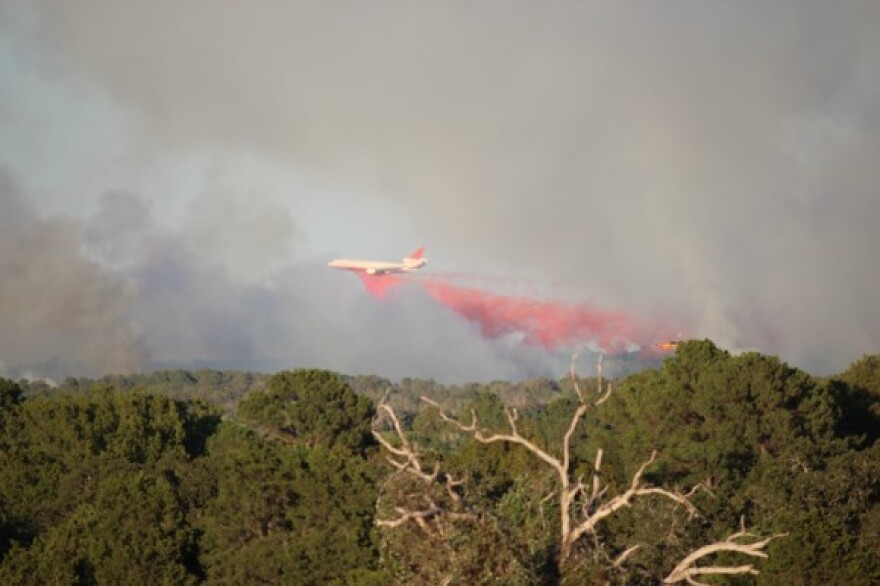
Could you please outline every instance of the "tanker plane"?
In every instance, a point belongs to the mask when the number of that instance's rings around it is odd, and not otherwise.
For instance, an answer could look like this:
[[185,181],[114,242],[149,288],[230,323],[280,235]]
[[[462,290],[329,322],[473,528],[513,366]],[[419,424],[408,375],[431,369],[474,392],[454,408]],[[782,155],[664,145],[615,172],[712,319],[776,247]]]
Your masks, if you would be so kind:
[[427,259],[423,258],[424,247],[421,247],[410,255],[402,259],[402,262],[375,261],[351,259],[335,259],[328,263],[329,267],[363,273],[370,275],[380,275],[411,272],[415,271],[427,264]]

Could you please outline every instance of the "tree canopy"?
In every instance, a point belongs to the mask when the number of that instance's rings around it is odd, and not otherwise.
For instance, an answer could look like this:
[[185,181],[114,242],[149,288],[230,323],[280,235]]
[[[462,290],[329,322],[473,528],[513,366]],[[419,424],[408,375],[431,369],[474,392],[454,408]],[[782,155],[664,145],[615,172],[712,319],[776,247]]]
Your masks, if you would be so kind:
[[[453,386],[409,379],[395,383],[379,377],[347,377],[323,370],[299,369],[265,375],[212,371],[175,371],[66,381],[62,386],[0,380],[0,582],[14,584],[77,583],[377,584],[426,582],[540,584],[596,583],[657,584],[688,554],[708,543],[722,543],[744,525],[756,538],[776,536],[763,546],[767,559],[752,559],[759,584],[880,583],[880,356],[866,356],[835,377],[817,378],[756,352],[733,355],[706,341],[684,342],[662,365],[616,381],[601,404],[596,379],[534,380]],[[560,476],[535,450],[566,463],[571,482],[585,485],[570,513],[576,522],[637,484],[686,496],[697,513],[655,492],[629,501],[575,540],[565,556],[560,548]],[[699,559],[697,566],[745,563],[734,553],[724,552]],[[514,433],[537,450],[509,441],[482,441]],[[397,416],[396,426],[378,406],[380,401]],[[589,501],[591,482],[601,489],[600,499]],[[420,473],[411,473],[412,458],[418,458]]]

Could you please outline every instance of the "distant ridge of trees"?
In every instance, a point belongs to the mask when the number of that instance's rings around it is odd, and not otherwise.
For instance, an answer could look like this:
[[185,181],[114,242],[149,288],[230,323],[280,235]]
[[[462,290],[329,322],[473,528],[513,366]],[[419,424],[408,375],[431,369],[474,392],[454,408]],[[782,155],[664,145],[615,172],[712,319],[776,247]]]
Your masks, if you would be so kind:
[[[578,393],[596,393],[595,378],[452,385],[407,378],[396,384],[377,376],[342,376],[326,371],[302,369],[267,375],[234,371],[182,370],[64,381],[60,386],[0,380],[0,584],[78,583],[461,584],[654,584],[686,574],[672,572],[687,554],[708,543],[724,543],[743,523],[756,537],[781,536],[761,546],[765,559],[723,551],[698,559],[692,567],[752,565],[757,575],[697,578],[710,583],[809,584],[876,584],[880,575],[880,356],[865,356],[838,375],[819,379],[758,352],[733,356],[708,341],[685,342],[660,366],[617,380],[607,399],[572,419],[579,407]],[[639,498],[606,517],[560,552],[558,476],[520,444],[479,440],[511,432],[510,410],[516,409],[515,433],[552,458],[561,458],[565,436],[571,483],[582,477],[587,497],[598,469],[603,498],[585,506],[594,507],[634,485],[660,487],[677,495],[700,483],[706,488],[687,495],[699,514],[693,517],[674,499]],[[394,411],[397,429],[390,421],[378,404]]]
[[239,400],[251,391],[264,388],[271,375],[245,371],[201,369],[195,370],[176,369],[155,371],[147,374],[136,373],[121,375],[107,375],[97,379],[68,377],[55,387],[43,381],[33,381],[21,380],[17,382],[26,396],[49,395],[59,393],[86,393],[106,389],[113,389],[126,392],[136,390],[144,390],[151,393],[165,395],[178,400],[201,400],[217,404],[228,409],[233,409]]
[[[249,371],[201,369],[195,370],[173,369],[142,373],[108,375],[95,379],[84,377],[68,377],[57,385],[51,385],[45,381],[21,379],[17,383],[26,397],[46,396],[61,393],[89,393],[108,388],[126,392],[140,390],[155,394],[162,394],[178,400],[200,400],[216,404],[226,410],[235,411],[240,400],[251,392],[265,389],[273,375]],[[434,380],[405,377],[398,382],[375,375],[338,375],[356,394],[365,396],[375,403],[390,389],[393,402],[403,412],[411,416],[421,409],[419,397],[425,394],[444,395],[454,404],[464,404],[477,394],[488,391],[499,395],[506,404],[517,407],[532,407],[554,401],[571,388],[568,378],[556,379],[540,377],[516,382],[498,381],[449,385]]]

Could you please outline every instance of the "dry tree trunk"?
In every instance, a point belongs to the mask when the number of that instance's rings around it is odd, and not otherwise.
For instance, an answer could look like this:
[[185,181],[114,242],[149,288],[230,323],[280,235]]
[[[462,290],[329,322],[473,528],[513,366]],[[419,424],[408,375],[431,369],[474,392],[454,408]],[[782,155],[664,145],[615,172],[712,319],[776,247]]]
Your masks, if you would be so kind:
[[[579,402],[563,437],[558,456],[542,448],[521,434],[517,426],[518,410],[506,407],[504,411],[509,429],[503,434],[480,429],[475,412],[471,411],[471,422],[466,424],[451,416],[436,402],[425,396],[420,397],[423,402],[436,408],[441,418],[482,444],[503,443],[520,445],[552,469],[558,482],[558,489],[548,496],[558,495],[560,509],[559,562],[563,564],[568,560],[576,543],[586,534],[595,536],[599,524],[620,509],[630,506],[637,497],[659,496],[682,506],[690,517],[700,514],[689,499],[698,489],[707,487],[700,483],[686,493],[646,485],[643,481],[644,472],[656,460],[656,450],[639,467],[625,491],[613,497],[607,497],[608,486],[603,484],[600,474],[603,452],[601,448],[597,450],[590,486],[584,484],[583,477],[573,477],[570,443],[579,424],[587,412],[607,401],[613,391],[612,384],[603,385],[601,355],[598,364],[598,390],[592,399],[581,390],[575,374],[576,353],[571,360],[570,378]],[[394,519],[377,520],[377,525],[393,529],[411,521],[427,530],[427,520],[439,517],[451,519],[476,519],[472,513],[460,511],[461,498],[456,489],[463,483],[440,471],[439,463],[435,464],[431,472],[425,471],[417,448],[408,440],[395,413],[383,398],[378,407],[379,418],[388,417],[400,444],[394,445],[374,428],[373,435],[390,454],[388,461],[401,473],[411,474],[427,484],[443,483],[449,496],[456,506],[455,510],[440,506],[428,497],[426,508],[418,510],[395,507],[398,517]],[[763,550],[771,540],[783,536],[776,535],[751,543],[741,543],[736,540],[754,536],[743,528],[723,541],[703,546],[685,557],[665,579],[664,583],[687,582],[691,584],[701,584],[694,578],[700,575],[758,573],[752,566],[695,566],[696,562],[706,556],[722,551],[737,552],[756,557],[767,557]],[[610,562],[620,570],[624,562],[639,549],[639,545],[632,545]]]
[[[571,440],[580,422],[589,410],[605,402],[611,395],[613,389],[610,383],[603,389],[601,356],[598,363],[598,387],[597,398],[591,401],[580,388],[575,375],[574,365],[577,355],[573,355],[570,377],[579,401],[562,441],[560,458],[544,450],[535,443],[521,435],[517,427],[518,413],[515,408],[504,408],[509,428],[508,433],[489,433],[479,428],[475,412],[471,412],[471,422],[467,425],[450,416],[435,402],[427,397],[421,397],[424,402],[437,408],[442,419],[475,438],[479,442],[488,444],[500,442],[520,445],[554,470],[557,478],[560,509],[560,562],[564,563],[569,557],[575,543],[585,534],[594,534],[600,522],[621,508],[629,506],[634,498],[652,495],[663,497],[682,505],[691,514],[696,514],[696,510],[688,499],[693,492],[685,494],[643,485],[642,478],[644,471],[656,459],[656,451],[640,467],[633,477],[630,486],[624,493],[606,500],[607,486],[603,486],[600,475],[603,451],[599,449],[595,460],[593,478],[589,489],[583,482],[583,478],[573,478],[571,455]],[[635,550],[631,548],[615,561],[618,565]],[[582,511],[581,516],[576,515],[576,511]]]

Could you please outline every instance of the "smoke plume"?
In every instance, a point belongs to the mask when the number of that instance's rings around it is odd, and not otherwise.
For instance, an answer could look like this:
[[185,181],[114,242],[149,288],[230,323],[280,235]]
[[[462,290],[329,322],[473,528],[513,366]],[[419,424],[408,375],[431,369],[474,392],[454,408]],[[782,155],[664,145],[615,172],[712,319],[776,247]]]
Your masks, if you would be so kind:
[[[613,345],[615,327],[639,342],[653,331],[640,316],[658,316],[727,347],[766,351],[819,374],[841,370],[862,354],[880,351],[880,273],[875,269],[880,233],[880,3],[862,0],[779,2],[456,2],[272,3],[261,11],[239,1],[130,2],[0,2],[0,81],[17,91],[4,92],[0,151],[27,183],[51,186],[32,195],[41,210],[65,208],[86,217],[105,191],[134,192],[152,204],[155,242],[127,266],[120,263],[132,251],[122,242],[101,262],[99,284],[119,272],[138,289],[134,313],[155,355],[293,357],[370,371],[449,372],[454,356],[476,375],[553,370],[543,340],[592,338]],[[480,273],[487,270],[550,285],[561,299],[590,300],[589,308],[569,302],[566,310],[495,299],[506,310],[500,317],[473,295],[441,286],[404,288],[394,305],[356,299],[351,276],[308,273],[338,253],[390,259],[411,249],[416,238],[433,252],[431,269]],[[513,329],[532,342],[508,348],[508,335],[483,336]],[[216,182],[204,181],[209,166],[223,169]],[[579,325],[549,327],[553,315]],[[376,356],[380,347],[397,359]]]
[[[86,221],[60,216],[43,216],[33,211],[7,173],[0,175],[0,324],[0,376],[55,378],[173,367],[217,367],[270,371],[309,365],[354,374],[379,374],[392,377],[417,376],[460,382],[501,377],[514,379],[562,371],[560,365],[542,349],[531,349],[475,335],[468,321],[457,319],[421,288],[403,288],[392,304],[377,303],[358,289],[352,275],[327,269],[325,259],[289,260],[300,233],[293,217],[270,201],[254,197],[243,211],[239,200],[214,191],[209,179],[179,228],[159,222],[146,198],[129,192],[112,191],[101,196],[97,210]],[[375,295],[388,295],[398,277],[363,277]],[[206,217],[213,217],[216,234],[206,229]]]
[[47,376],[56,379],[68,375],[131,371],[145,366],[148,356],[138,323],[132,315],[137,293],[135,284],[129,279],[92,261],[83,254],[83,224],[76,219],[60,217],[42,218],[28,206],[19,189],[6,172],[0,172],[0,312],[0,362],[5,363],[8,376]]

